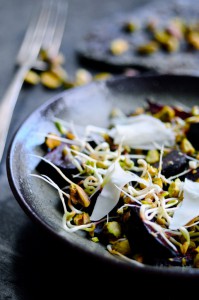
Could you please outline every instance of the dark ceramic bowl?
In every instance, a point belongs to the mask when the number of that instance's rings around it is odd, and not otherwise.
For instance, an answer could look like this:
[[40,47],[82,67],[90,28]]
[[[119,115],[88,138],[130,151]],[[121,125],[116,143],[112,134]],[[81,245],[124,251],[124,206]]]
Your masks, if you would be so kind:
[[[90,63],[91,67],[96,64],[99,68],[110,70],[118,70],[129,68],[135,68],[143,70],[152,70],[161,73],[189,74],[198,73],[198,68],[197,64],[199,57],[199,52],[194,50],[187,46],[185,42],[180,42],[179,50],[169,53],[162,49],[150,55],[145,55],[137,53],[137,49],[141,44],[146,44],[152,39],[151,32],[146,30],[146,26],[147,22],[152,21],[157,22],[157,28],[165,28],[173,19],[177,18],[188,24],[197,22],[198,16],[199,2],[192,0],[183,0],[161,1],[157,1],[150,1],[127,12],[113,12],[109,17],[94,22],[87,33],[82,39],[77,47],[77,52],[78,56],[83,62]],[[118,38],[127,41],[129,45],[129,49],[120,55],[113,55],[110,50],[110,42]],[[123,29],[125,24],[129,21],[133,21],[139,29],[131,33]],[[158,31],[162,29],[155,29]]]
[[59,200],[56,191],[43,181],[36,178],[31,177],[30,173],[34,172],[39,160],[30,154],[44,155],[40,146],[44,140],[44,135],[54,129],[52,118],[55,116],[67,120],[72,120],[77,124],[84,126],[88,124],[94,124],[98,126],[106,127],[108,123],[109,113],[116,106],[127,112],[138,106],[145,104],[146,97],[153,97],[155,100],[170,104],[176,101],[191,107],[193,104],[197,104],[199,99],[199,78],[191,76],[171,75],[165,75],[153,76],[149,76],[131,77],[118,77],[110,79],[106,81],[97,81],[85,86],[76,88],[60,93],[48,101],[29,116],[17,131],[10,145],[7,157],[7,171],[9,183],[15,197],[22,208],[32,220],[46,229],[49,234],[63,241],[63,244],[71,246],[75,249],[96,258],[117,269],[138,274],[155,274],[159,276],[169,276],[170,278],[195,279],[199,280],[199,269],[176,267],[158,267],[146,265],[142,267],[132,265],[118,257],[110,254],[103,246],[98,243],[94,243],[86,239],[82,233],[68,233],[62,227],[62,213],[58,207]]

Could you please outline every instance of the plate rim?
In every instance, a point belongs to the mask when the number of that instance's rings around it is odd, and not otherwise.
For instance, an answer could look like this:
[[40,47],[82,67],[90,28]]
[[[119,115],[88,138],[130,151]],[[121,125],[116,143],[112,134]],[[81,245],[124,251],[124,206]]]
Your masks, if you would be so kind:
[[144,265],[143,269],[135,265],[129,266],[125,261],[121,260],[110,259],[106,257],[101,256],[100,254],[89,251],[89,247],[81,249],[81,245],[74,245],[64,237],[56,232],[36,214],[33,211],[26,201],[23,196],[17,188],[16,180],[13,175],[12,167],[13,161],[13,154],[15,145],[17,142],[17,137],[20,132],[31,117],[40,112],[41,110],[46,108],[56,101],[59,101],[62,95],[65,95],[73,93],[79,90],[89,89],[91,85],[106,84],[114,84],[118,82],[124,81],[128,78],[133,78],[131,80],[137,80],[137,78],[142,79],[140,78],[148,79],[146,78],[155,79],[175,78],[192,79],[197,80],[199,85],[199,76],[185,75],[163,74],[148,74],[146,75],[139,75],[135,77],[128,77],[123,75],[115,76],[112,78],[100,81],[101,82],[92,82],[86,85],[78,87],[73,88],[69,90],[62,91],[51,97],[29,114],[23,122],[19,126],[16,130],[11,139],[8,149],[6,157],[6,168],[9,184],[15,198],[20,206],[33,222],[42,227],[47,233],[52,235],[56,239],[73,248],[79,251],[83,252],[87,255],[92,255],[94,259],[101,260],[109,264],[113,267],[118,267],[126,271],[135,272],[148,273],[156,275],[159,274],[170,277],[175,276],[186,278],[194,278],[199,277],[199,270],[195,269],[186,269],[186,271],[182,271],[182,267],[178,268],[172,267],[172,268],[152,266]]

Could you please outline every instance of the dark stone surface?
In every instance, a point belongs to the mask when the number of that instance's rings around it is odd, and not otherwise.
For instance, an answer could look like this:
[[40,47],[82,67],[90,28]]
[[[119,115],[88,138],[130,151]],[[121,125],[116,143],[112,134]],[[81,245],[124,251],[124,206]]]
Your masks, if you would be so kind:
[[[88,257],[84,257],[81,253],[77,253],[72,249],[65,247],[44,232],[34,224],[30,220],[18,205],[10,189],[6,172],[6,151],[14,133],[27,116],[36,108],[58,92],[56,91],[49,91],[40,86],[29,88],[22,88],[14,113],[3,158],[0,169],[0,300],[9,299],[18,300],[41,299],[66,299],[70,296],[76,299],[82,297],[106,296],[110,287],[110,295],[116,295],[119,290],[124,297],[129,294],[128,282],[143,282],[143,278],[138,275],[133,278],[128,278],[123,274],[107,268],[98,262],[94,262]],[[39,4],[41,0],[0,0],[0,64],[1,68],[0,77],[0,99],[2,98],[13,76],[15,58],[34,7]],[[120,1],[110,0],[70,0],[69,15],[61,49],[66,58],[65,67],[71,75],[79,65],[74,50],[79,40],[89,29],[93,21],[109,16],[115,11],[127,11],[137,4],[141,5],[145,1],[133,0],[124,0]],[[147,294],[155,295],[156,290],[152,291],[146,289]],[[180,288],[173,278],[176,288]],[[159,278],[155,282],[156,287]],[[146,287],[148,279],[144,284]],[[168,289],[168,280],[166,284]]]

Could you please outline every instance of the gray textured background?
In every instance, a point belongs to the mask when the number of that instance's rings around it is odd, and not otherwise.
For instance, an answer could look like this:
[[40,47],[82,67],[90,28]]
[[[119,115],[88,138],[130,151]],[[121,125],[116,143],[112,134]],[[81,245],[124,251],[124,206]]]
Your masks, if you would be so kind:
[[[70,293],[75,299],[83,297],[92,298],[99,295],[106,296],[106,291],[111,290],[114,296],[120,291],[124,297],[131,294],[140,281],[145,281],[144,286],[148,280],[147,278],[128,278],[129,281],[137,284],[130,286],[124,283],[128,281],[123,274],[109,270],[99,264],[93,264],[89,259],[76,254],[72,249],[68,249],[53,240],[37,227],[24,213],[14,198],[9,186],[6,173],[6,151],[14,133],[25,118],[38,106],[57,93],[57,91],[49,91],[39,86],[31,88],[23,88],[20,94],[13,118],[8,137],[8,141],[0,170],[0,300],[9,299],[23,300],[36,299],[67,299]],[[70,0],[69,15],[61,49],[66,58],[65,67],[69,73],[73,74],[79,65],[75,53],[75,49],[79,40],[89,29],[92,24],[103,17],[109,17],[113,12],[133,10],[136,5],[140,5],[147,1],[131,0]],[[41,1],[37,0],[0,0],[0,99],[1,99],[13,75],[15,58],[33,9]],[[143,295],[143,290],[139,292]]]

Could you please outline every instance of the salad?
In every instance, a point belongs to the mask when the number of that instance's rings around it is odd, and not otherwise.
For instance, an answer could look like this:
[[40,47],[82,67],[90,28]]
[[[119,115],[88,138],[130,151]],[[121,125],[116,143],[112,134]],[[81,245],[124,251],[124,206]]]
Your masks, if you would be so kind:
[[114,108],[110,115],[110,122],[107,128],[96,127],[92,124],[87,125],[81,133],[77,133],[75,124],[56,118],[53,121],[55,125],[55,131],[47,133],[44,143],[40,146],[46,151],[44,156],[38,156],[40,160],[35,173],[30,175],[45,181],[57,191],[63,207],[62,227],[68,232],[84,231],[88,239],[94,242],[103,244],[111,254],[117,255],[131,263],[141,266],[145,264],[169,267],[174,266],[199,268],[199,141],[198,137],[199,127],[199,106],[188,108],[183,106],[162,104],[147,99],[145,107],[138,107],[127,115],[118,108]]

